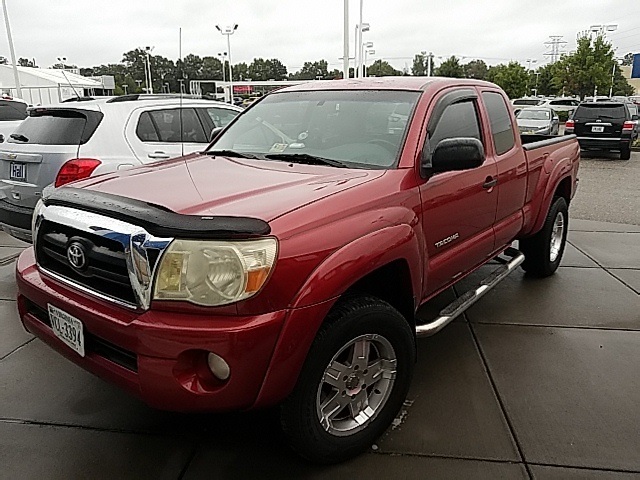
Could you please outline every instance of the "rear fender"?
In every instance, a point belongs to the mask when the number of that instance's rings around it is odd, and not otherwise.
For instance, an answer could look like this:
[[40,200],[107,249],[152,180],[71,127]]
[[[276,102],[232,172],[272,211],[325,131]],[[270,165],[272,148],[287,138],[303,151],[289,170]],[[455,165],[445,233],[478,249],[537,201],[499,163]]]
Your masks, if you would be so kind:
[[285,322],[262,387],[254,407],[263,407],[277,403],[287,397],[294,387],[311,345],[326,316],[339,297],[359,280],[379,268],[399,259],[406,261],[409,266],[414,297],[420,294],[422,286],[422,262],[417,235],[410,225],[404,224],[385,228],[363,236],[339,249],[324,261],[309,277],[292,302],[292,309]]

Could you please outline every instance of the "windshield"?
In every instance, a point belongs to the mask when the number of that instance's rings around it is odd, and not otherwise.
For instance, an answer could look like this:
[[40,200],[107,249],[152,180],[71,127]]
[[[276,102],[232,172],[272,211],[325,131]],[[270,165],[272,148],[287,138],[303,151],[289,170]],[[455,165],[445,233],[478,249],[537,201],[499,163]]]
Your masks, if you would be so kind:
[[513,101],[513,105],[518,106],[534,106],[539,104],[541,100],[535,99],[519,99]]
[[313,156],[336,161],[353,168],[391,168],[396,165],[410,115],[421,92],[360,90],[330,91],[286,92],[271,94],[245,112],[219,136],[209,150],[213,153],[218,150],[232,151],[251,154],[259,158],[286,161],[288,153],[292,160]]
[[519,119],[542,120],[550,120],[550,112],[547,110],[522,110],[518,112],[517,117]]
[[574,116],[574,120],[581,121],[588,121],[595,120],[599,118],[616,119],[624,119],[626,116],[624,104],[609,104],[599,103],[597,104],[581,104],[576,110]]

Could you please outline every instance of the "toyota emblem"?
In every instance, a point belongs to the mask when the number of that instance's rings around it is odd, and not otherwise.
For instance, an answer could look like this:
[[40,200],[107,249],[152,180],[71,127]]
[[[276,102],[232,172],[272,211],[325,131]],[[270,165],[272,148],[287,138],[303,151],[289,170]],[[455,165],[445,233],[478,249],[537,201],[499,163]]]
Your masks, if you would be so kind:
[[67,258],[70,264],[74,269],[78,270],[82,270],[86,265],[86,261],[85,250],[83,246],[78,242],[72,242],[67,249]]

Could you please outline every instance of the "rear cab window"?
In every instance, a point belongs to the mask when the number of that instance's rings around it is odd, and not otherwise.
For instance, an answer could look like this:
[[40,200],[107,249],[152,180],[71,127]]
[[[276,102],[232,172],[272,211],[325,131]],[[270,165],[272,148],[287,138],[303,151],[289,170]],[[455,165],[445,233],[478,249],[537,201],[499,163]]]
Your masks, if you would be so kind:
[[490,122],[491,129],[495,150],[497,155],[501,155],[512,149],[515,145],[515,140],[514,133],[511,121],[511,117],[504,99],[501,94],[493,92],[483,92],[482,97]]
[[42,109],[38,108],[30,111],[28,116],[9,137],[8,143],[51,145],[79,145],[88,142],[96,130],[104,115],[99,111],[72,109]]

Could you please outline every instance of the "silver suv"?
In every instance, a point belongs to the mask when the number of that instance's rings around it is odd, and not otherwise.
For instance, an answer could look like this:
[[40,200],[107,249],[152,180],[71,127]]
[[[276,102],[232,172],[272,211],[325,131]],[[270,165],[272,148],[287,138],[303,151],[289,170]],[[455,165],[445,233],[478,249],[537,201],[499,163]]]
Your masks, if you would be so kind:
[[22,240],[31,241],[31,215],[44,187],[53,183],[56,187],[79,179],[155,162],[202,150],[208,145],[211,132],[214,128],[225,126],[243,110],[239,107],[209,100],[137,95],[131,95],[105,99],[82,101],[30,108],[27,117],[0,147],[0,228]]

